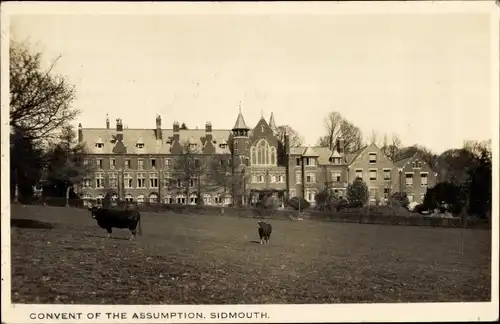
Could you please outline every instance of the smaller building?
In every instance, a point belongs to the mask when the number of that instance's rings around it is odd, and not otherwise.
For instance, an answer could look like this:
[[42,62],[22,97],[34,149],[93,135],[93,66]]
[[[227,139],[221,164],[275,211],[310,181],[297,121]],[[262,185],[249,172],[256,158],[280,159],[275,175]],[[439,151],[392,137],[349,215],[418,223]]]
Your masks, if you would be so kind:
[[394,162],[399,172],[399,192],[406,192],[410,202],[423,203],[427,188],[435,186],[437,181],[437,174],[425,160],[417,153],[411,157]]

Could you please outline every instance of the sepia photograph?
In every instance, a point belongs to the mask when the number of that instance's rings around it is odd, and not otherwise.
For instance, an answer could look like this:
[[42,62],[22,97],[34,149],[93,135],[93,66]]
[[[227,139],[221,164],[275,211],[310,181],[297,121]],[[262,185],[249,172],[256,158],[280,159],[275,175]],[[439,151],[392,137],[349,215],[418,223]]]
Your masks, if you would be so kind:
[[283,2],[141,3],[2,3],[2,323],[224,322],[391,321],[481,320],[498,320],[498,88],[498,7],[493,1],[461,2],[418,2],[411,3],[287,3]]

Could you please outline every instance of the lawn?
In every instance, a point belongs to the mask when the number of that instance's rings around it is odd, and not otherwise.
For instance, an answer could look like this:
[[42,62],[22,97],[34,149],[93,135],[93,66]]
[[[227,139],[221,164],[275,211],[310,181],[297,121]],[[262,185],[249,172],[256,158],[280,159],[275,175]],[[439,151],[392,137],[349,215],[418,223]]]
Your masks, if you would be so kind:
[[[70,208],[13,205],[11,219],[12,261],[12,303],[136,304],[312,303],[427,302],[489,301],[491,294],[491,231],[462,229],[298,221],[272,220],[273,232],[270,245],[257,244],[258,237],[255,219],[215,216],[172,215],[157,213],[142,213],[142,236],[138,236],[136,241],[129,241],[127,231],[115,229],[111,239],[107,239],[105,230],[98,227],[88,211]],[[463,255],[461,241],[462,235],[464,239]]]

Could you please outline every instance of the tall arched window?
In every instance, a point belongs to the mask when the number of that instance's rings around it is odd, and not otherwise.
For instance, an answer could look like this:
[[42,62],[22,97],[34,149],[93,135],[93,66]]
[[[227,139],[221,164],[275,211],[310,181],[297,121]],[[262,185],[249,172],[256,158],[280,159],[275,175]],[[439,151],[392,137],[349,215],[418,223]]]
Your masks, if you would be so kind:
[[251,148],[251,161],[252,165],[276,165],[276,148],[270,146],[268,142],[264,139],[262,139],[257,142],[257,144]]

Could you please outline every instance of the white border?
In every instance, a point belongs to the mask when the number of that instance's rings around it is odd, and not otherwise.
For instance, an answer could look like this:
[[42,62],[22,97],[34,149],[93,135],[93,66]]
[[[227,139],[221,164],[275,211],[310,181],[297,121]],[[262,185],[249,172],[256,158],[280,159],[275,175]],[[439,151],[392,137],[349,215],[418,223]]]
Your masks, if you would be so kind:
[[[44,2],[4,2],[1,7],[1,91],[1,119],[2,123],[1,144],[1,178],[2,184],[1,197],[2,235],[1,239],[2,249],[2,323],[51,323],[55,320],[29,320],[29,314],[35,312],[83,312],[82,322],[114,323],[119,320],[106,320],[104,312],[124,312],[129,314],[129,319],[119,321],[131,323],[140,322],[130,318],[132,312],[185,312],[192,311],[205,313],[226,311],[267,312],[269,318],[260,320],[266,323],[293,322],[356,322],[365,321],[382,322],[407,321],[411,322],[424,321],[489,321],[498,319],[498,213],[499,133],[499,47],[498,8],[494,1],[396,2],[375,2],[324,2],[234,3],[137,3],[126,2],[122,3]],[[92,305],[11,305],[10,286],[10,229],[9,152],[8,99],[9,85],[8,72],[9,16],[17,14],[102,14],[159,15],[170,14],[181,15],[185,14],[222,15],[253,15],[264,14],[385,14],[389,13],[396,14],[486,13],[490,15],[491,26],[492,70],[491,81],[492,109],[491,128],[496,131],[492,136],[493,170],[492,256],[492,303],[425,303],[403,304],[344,304],[322,305],[207,305],[185,306],[142,306],[118,305],[114,306]],[[257,320],[231,319],[207,319],[199,322],[260,322]],[[85,320],[86,313],[103,313],[99,320]],[[186,320],[175,319],[158,321],[143,320],[148,323],[165,322],[190,322]],[[57,320],[60,323],[73,323],[68,320]]]

